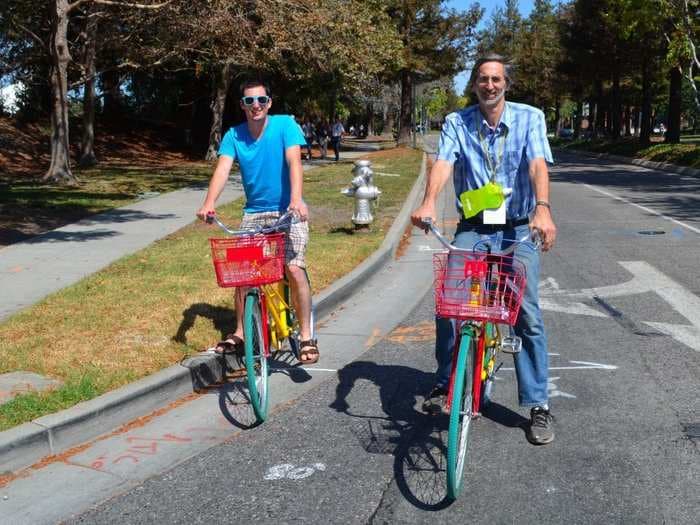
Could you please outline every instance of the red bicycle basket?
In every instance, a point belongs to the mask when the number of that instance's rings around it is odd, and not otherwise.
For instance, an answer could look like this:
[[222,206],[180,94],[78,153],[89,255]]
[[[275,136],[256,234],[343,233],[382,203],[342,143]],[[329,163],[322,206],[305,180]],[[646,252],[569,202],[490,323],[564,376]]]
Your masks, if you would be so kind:
[[456,319],[497,322],[513,325],[516,321],[522,300],[526,282],[525,266],[510,255],[492,255],[481,252],[459,253],[435,253],[433,258],[435,279],[434,283],[436,310],[437,317]]
[[266,284],[281,280],[284,274],[285,252],[285,233],[279,233],[260,235],[245,235],[222,239],[210,238],[212,257],[218,283],[220,287],[229,287],[252,286]]

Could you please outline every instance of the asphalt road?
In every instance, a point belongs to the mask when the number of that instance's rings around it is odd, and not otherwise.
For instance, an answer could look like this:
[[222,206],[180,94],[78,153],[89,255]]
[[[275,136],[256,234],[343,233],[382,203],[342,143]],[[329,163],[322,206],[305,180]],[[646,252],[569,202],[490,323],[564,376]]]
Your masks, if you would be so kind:
[[[700,408],[697,394],[700,389],[700,179],[665,174],[638,167],[564,157],[552,172],[552,202],[560,237],[555,250],[545,256],[541,284],[542,301],[550,343],[550,399],[556,419],[556,441],[550,445],[536,448],[526,442],[523,426],[527,412],[517,407],[511,359],[506,358],[496,388],[493,409],[473,426],[463,496],[450,506],[444,501],[446,419],[423,416],[417,408],[432,382],[432,298],[429,292],[391,333],[380,339],[363,354],[272,415],[266,424],[241,432],[77,516],[70,523],[522,523],[696,523],[700,501]],[[368,322],[376,314],[369,300],[364,308]]]

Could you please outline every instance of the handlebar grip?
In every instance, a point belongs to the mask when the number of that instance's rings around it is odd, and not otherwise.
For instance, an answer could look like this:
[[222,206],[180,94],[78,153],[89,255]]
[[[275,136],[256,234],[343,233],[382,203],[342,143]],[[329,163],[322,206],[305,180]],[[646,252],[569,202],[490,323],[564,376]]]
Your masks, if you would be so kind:
[[208,224],[213,224],[214,220],[215,214],[214,212],[211,212],[206,215],[205,222]]

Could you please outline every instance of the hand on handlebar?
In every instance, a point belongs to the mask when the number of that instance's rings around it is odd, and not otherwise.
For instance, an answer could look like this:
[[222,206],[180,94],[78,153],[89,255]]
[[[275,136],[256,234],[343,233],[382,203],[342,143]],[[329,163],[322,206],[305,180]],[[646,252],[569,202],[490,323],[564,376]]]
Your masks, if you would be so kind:
[[411,221],[414,226],[423,230],[428,233],[430,229],[430,225],[437,222],[434,206],[429,204],[423,204],[411,214]]
[[538,207],[530,223],[530,230],[537,231],[541,242],[542,251],[548,251],[553,247],[556,237],[556,227],[553,221],[550,213],[548,209]]
[[210,206],[204,205],[196,213],[197,217],[201,220],[211,224],[213,220],[212,217],[216,215],[215,208]]
[[298,218],[302,222],[306,221],[308,217],[308,208],[306,204],[303,200],[297,201],[290,202],[288,207],[288,211],[292,212],[294,216]]

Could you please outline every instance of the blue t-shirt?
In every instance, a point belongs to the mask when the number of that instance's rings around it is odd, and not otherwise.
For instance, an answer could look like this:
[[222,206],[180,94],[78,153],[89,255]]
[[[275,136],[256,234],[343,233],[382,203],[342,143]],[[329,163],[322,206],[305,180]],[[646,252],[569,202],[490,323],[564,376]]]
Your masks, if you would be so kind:
[[246,199],[244,211],[250,213],[276,211],[286,211],[290,201],[290,187],[289,168],[285,156],[286,148],[304,145],[306,141],[300,127],[290,115],[268,115],[268,121],[262,135],[254,141],[249,132],[247,121],[232,128],[225,134],[220,146],[219,155],[231,157],[239,162]]

